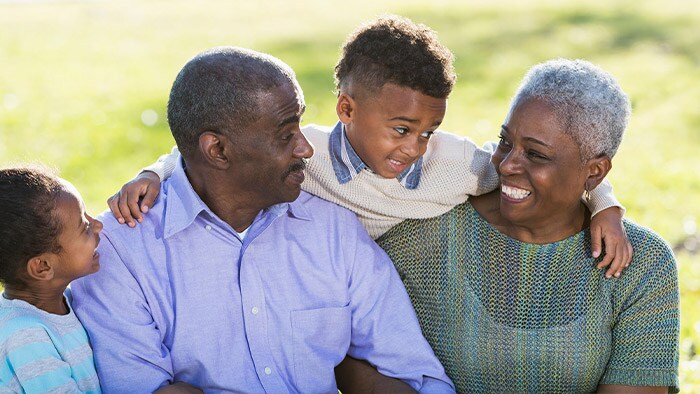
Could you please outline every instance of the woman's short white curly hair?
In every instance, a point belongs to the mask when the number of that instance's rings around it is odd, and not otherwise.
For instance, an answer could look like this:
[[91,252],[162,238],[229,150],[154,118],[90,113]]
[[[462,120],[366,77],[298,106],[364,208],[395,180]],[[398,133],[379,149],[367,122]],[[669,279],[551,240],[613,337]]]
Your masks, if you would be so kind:
[[562,123],[566,133],[570,135],[579,146],[582,161],[605,155],[612,159],[621,143],[622,136],[631,114],[631,108],[629,99],[612,75],[592,63],[583,60],[555,59],[536,65],[529,70],[511,102],[508,118],[519,104],[533,98],[544,101],[551,106],[557,117]]

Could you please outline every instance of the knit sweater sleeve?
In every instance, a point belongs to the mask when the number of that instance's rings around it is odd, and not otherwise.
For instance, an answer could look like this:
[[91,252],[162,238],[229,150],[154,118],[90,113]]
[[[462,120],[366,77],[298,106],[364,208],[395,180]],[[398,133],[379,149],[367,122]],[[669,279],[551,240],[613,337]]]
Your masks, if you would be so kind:
[[587,206],[592,214],[590,216],[594,216],[598,213],[610,207],[617,206],[625,213],[625,209],[613,194],[613,188],[611,183],[606,178],[597,187],[590,192],[590,200],[583,199],[583,201]]
[[669,386],[672,392],[678,392],[679,381],[678,376],[679,351],[678,347],[679,325],[679,297],[678,276],[675,258],[667,244],[648,229],[628,228],[628,232],[646,233],[634,247],[637,270],[628,272],[629,276],[618,282],[615,291],[616,298],[614,307],[619,313],[614,323],[612,334],[612,352],[608,366],[600,384],[618,384],[636,386]]
[[141,172],[148,171],[156,173],[160,177],[161,182],[170,177],[174,170],[177,165],[177,161],[180,156],[177,146],[173,146],[173,147],[170,153],[160,156],[156,162],[142,169]]

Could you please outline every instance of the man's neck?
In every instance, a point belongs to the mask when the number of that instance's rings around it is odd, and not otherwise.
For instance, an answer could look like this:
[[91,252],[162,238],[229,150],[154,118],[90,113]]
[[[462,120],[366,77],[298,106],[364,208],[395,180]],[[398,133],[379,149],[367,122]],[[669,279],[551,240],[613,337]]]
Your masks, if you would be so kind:
[[191,168],[185,171],[187,177],[195,192],[213,213],[232,227],[235,231],[240,233],[248,228],[260,211],[266,207],[253,203],[255,196],[240,190],[229,190],[230,186],[230,182],[226,182],[220,179],[223,175],[222,173],[213,171],[192,171]]

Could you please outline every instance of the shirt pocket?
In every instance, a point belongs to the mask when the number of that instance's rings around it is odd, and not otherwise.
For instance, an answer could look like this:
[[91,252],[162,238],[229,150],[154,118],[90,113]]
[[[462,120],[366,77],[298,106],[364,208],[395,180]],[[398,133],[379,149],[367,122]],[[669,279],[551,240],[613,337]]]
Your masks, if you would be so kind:
[[351,311],[349,306],[292,311],[291,318],[294,346],[294,369],[296,385],[301,393],[337,393],[337,387],[335,382],[334,367],[342,361],[346,355],[351,341]]

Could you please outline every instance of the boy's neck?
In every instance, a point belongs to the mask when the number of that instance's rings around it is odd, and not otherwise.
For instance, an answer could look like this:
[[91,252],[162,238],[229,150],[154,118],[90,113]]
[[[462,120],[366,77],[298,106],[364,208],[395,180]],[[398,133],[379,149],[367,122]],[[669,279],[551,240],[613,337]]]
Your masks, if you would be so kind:
[[36,289],[29,287],[21,289],[18,289],[8,285],[4,290],[4,296],[8,299],[18,299],[26,302],[46,312],[58,315],[65,315],[69,313],[69,309],[64,296],[65,289]]

